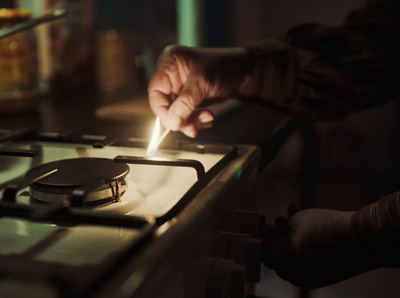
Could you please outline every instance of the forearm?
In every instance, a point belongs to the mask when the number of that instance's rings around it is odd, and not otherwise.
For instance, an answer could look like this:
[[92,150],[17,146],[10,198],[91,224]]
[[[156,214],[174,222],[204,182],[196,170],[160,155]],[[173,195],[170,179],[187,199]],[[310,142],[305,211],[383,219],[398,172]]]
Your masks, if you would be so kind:
[[[330,58],[311,50],[292,46],[286,43],[277,41],[268,41],[263,43],[254,44],[247,47],[254,61],[254,67],[251,76],[251,83],[247,82],[241,96],[246,99],[254,100],[259,103],[269,105],[274,108],[297,118],[328,119],[333,119],[383,103],[391,98],[397,91],[397,85],[391,82],[393,78],[386,78],[367,66],[363,67],[349,67],[331,60]],[[275,52],[268,52],[270,43],[283,46]]]
[[299,62],[296,49],[284,41],[275,39],[251,43],[245,46],[251,61],[252,67],[246,78],[240,87],[238,97],[248,101],[255,101],[260,103],[269,105],[274,108],[291,113],[307,113],[307,109],[298,102],[299,92]]
[[375,1],[380,3],[378,9],[373,5],[369,5],[364,9],[350,14],[342,26],[334,27],[328,27],[312,24],[299,26],[291,30],[286,37],[278,41],[268,41],[251,44],[246,47],[253,58],[252,84],[247,84],[248,89],[243,88],[243,97],[248,97],[277,108],[287,113],[300,117],[327,119],[336,118],[386,102],[399,93],[397,78],[400,74],[400,61],[397,57],[400,50],[399,23],[393,21],[398,19],[400,12],[400,5],[393,1]]

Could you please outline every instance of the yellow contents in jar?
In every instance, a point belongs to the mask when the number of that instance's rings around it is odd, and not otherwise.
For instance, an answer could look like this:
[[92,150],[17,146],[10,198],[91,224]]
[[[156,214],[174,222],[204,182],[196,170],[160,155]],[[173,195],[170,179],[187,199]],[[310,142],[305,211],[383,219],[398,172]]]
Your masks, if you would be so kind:
[[[34,34],[32,30],[28,30],[0,39],[0,112],[16,112],[31,109],[36,105],[38,94],[38,76],[36,64],[36,42]],[[0,29],[6,28],[29,19],[31,15],[30,11],[25,9],[0,9]]]

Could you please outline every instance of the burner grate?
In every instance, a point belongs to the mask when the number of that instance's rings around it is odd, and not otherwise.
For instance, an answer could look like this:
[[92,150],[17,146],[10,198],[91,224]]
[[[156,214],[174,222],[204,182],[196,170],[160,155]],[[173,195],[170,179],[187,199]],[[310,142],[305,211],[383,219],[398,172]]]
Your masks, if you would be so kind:
[[158,166],[166,166],[183,167],[187,167],[194,168],[196,171],[198,179],[199,179],[205,174],[205,170],[203,165],[199,161],[191,159],[171,159],[155,157],[130,156],[118,156],[114,158],[114,161],[118,163],[135,164],[151,165]]

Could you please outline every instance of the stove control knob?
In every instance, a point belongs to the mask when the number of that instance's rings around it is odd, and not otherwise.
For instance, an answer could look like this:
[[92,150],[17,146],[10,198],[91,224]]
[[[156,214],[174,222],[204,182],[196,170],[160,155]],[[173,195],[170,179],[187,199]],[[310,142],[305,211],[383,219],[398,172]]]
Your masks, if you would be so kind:
[[215,258],[230,259],[245,267],[246,271],[246,280],[249,282],[260,282],[261,256],[261,240],[250,237],[249,235],[223,232],[213,234],[209,235],[205,252],[207,256]]

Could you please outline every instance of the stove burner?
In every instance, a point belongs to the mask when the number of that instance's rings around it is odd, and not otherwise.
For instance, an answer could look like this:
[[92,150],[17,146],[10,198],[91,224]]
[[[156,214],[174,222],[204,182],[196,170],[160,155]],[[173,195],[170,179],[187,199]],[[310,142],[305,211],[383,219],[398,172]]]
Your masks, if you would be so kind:
[[119,201],[120,197],[125,191],[127,186],[125,178],[129,171],[129,167],[127,164],[117,163],[110,159],[100,158],[77,158],[75,159],[68,159],[51,162],[33,168],[27,172],[26,179],[31,179],[55,169],[59,169],[56,173],[30,185],[29,193],[33,199],[50,203],[61,203],[70,198],[72,193],[76,189],[91,189],[85,199],[85,205],[97,205],[113,201]]

